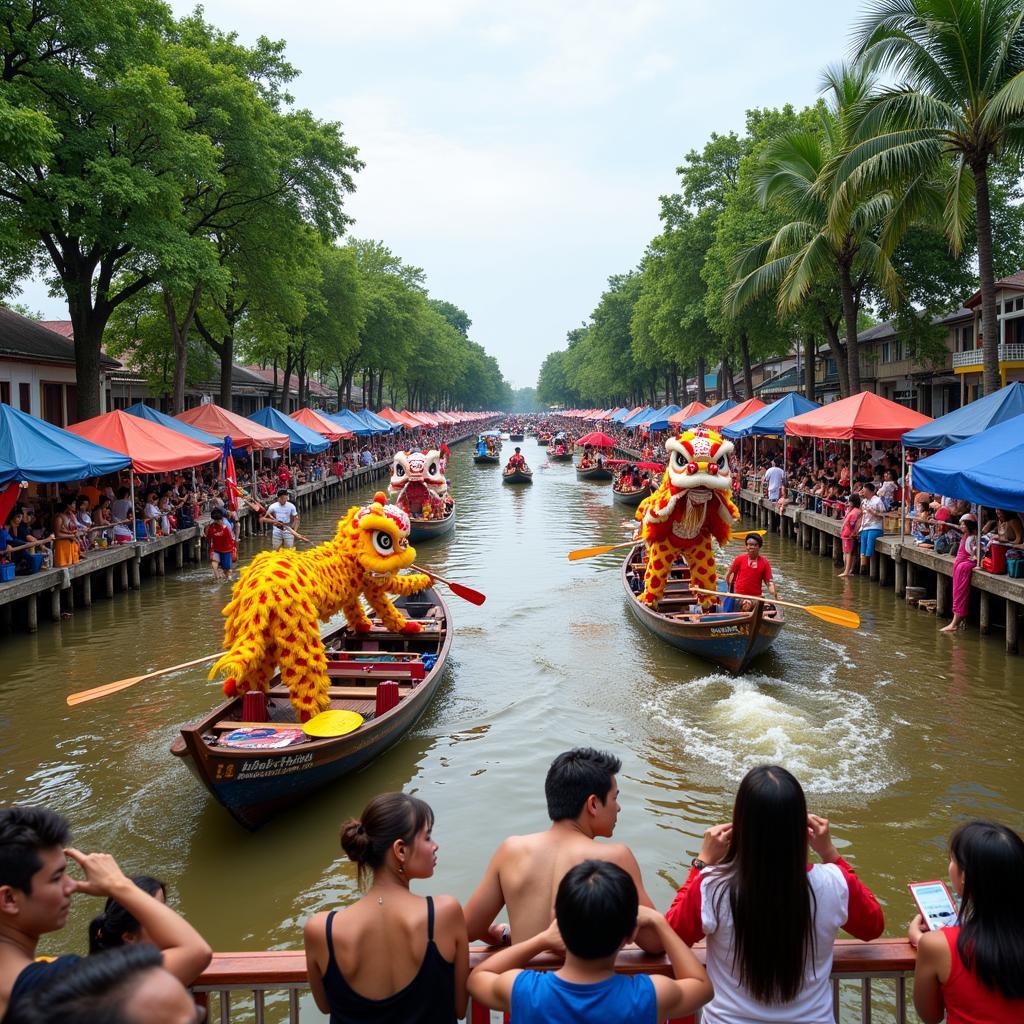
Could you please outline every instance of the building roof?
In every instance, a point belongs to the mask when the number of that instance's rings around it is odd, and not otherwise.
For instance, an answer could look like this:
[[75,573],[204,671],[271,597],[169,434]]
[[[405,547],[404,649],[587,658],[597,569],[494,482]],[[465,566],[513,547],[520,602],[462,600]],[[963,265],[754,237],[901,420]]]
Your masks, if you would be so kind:
[[40,325],[69,339],[73,339],[74,333],[72,321],[68,320],[39,320]]
[[[995,289],[1007,289],[1020,291],[1024,291],[1024,269],[1011,275],[1000,279],[995,282]],[[981,292],[979,288],[970,298],[966,300],[965,306],[973,308],[979,305],[981,301]]]
[[[280,387],[283,383],[283,372],[273,367],[267,368],[247,364],[244,369],[275,387]],[[317,397],[334,397],[336,393],[332,389],[326,388],[311,378],[307,382],[308,394]],[[293,373],[289,379],[289,393],[297,395],[299,390],[299,377]]]
[[[39,322],[23,316],[0,305],[0,357],[74,365],[75,361],[74,343],[62,335],[44,326]],[[106,355],[101,355],[100,366],[107,370],[120,364]]]

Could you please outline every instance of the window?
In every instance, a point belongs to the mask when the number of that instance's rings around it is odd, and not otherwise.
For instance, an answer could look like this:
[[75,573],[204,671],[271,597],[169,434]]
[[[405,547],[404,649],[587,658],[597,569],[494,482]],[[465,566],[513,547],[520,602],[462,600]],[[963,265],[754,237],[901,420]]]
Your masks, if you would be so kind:
[[42,418],[53,425],[64,427],[69,423],[74,423],[77,419],[77,391],[75,385],[55,382],[42,382],[40,386],[42,405]]
[[10,404],[11,398],[11,383],[8,381],[0,381],[0,402],[6,404]]
[[30,384],[26,382],[19,383],[19,405],[22,412],[31,413],[31,388]]
[[836,375],[836,364],[834,358],[826,358],[826,377]]

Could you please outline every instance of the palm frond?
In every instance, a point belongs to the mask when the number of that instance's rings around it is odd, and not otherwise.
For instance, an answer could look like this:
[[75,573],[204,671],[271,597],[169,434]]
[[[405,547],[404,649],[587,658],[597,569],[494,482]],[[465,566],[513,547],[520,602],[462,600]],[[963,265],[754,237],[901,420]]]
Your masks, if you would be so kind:
[[869,239],[865,239],[861,245],[859,255],[868,268],[873,279],[891,304],[895,305],[899,304],[903,291],[902,282],[899,275],[888,256],[878,244]]
[[795,254],[779,288],[778,307],[781,316],[793,311],[801,305],[813,285],[820,279],[835,270],[835,252],[823,232],[813,237],[808,244]]
[[945,201],[942,219],[943,229],[954,253],[959,254],[965,241],[972,213],[974,209],[975,191],[973,174],[963,157],[955,159],[944,184]]
[[1005,128],[1024,117],[1024,69],[1015,75],[1000,88],[986,105],[978,120],[978,129],[990,138],[997,139]]
[[750,303],[766,295],[777,292],[795,256],[790,254],[761,264],[742,277],[737,279],[727,289],[723,303],[723,311],[727,316],[735,317]]

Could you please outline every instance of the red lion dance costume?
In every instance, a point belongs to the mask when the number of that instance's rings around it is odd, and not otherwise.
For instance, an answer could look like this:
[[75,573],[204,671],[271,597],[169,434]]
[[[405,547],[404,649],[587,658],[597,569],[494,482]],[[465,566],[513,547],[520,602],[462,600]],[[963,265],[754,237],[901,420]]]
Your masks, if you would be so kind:
[[[665,441],[670,460],[660,485],[637,509],[636,518],[640,522],[639,537],[648,545],[644,592],[637,599],[654,607],[662,597],[672,564],[682,555],[689,567],[692,585],[715,592],[718,584],[712,539],[723,545],[731,537],[731,525],[740,517],[731,497],[731,476],[728,460],[734,446],[712,429],[684,430]],[[705,611],[716,605],[717,597],[700,594],[700,602]]]

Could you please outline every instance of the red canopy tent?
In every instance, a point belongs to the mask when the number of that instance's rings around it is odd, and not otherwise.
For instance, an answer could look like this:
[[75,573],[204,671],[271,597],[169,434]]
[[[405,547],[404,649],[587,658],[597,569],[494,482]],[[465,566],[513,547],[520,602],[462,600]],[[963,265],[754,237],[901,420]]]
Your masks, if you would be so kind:
[[676,425],[692,416],[709,408],[710,407],[698,401],[693,401],[678,412],[668,417],[668,423]]
[[786,420],[785,431],[788,435],[839,440],[899,440],[903,434],[932,420],[932,418],[869,392],[863,392]]
[[175,418],[204,430],[217,437],[231,436],[232,447],[242,449],[280,449],[289,445],[289,437],[285,434],[280,434],[261,426],[253,421],[211,403],[198,406],[179,414]]
[[[705,421],[702,425],[711,429],[717,430],[746,416],[765,408],[765,403],[757,398],[752,398],[721,412],[715,416]],[[698,406],[700,403],[691,403]]]
[[383,419],[397,424],[405,428],[411,428],[416,429],[420,428],[424,425],[414,418],[398,412],[389,407],[385,407],[376,415]]
[[165,427],[158,423],[136,417],[119,410],[114,411],[68,426],[69,431],[106,448],[123,453],[131,458],[133,470],[143,473],[164,473],[192,467],[214,461],[221,456],[220,450]]
[[332,442],[353,437],[353,433],[341,427],[314,410],[309,408],[303,408],[289,414],[291,418]]

